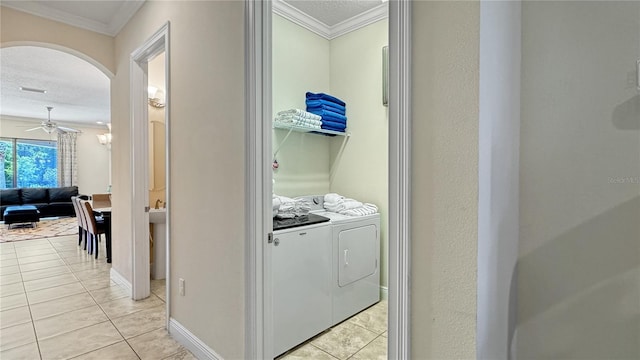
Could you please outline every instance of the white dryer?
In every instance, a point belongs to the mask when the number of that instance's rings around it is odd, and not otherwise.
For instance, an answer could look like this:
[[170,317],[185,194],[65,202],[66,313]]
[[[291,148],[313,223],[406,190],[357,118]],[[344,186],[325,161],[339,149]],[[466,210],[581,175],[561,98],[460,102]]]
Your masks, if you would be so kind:
[[317,214],[330,218],[332,231],[332,324],[337,324],[372,305],[380,301],[380,214],[355,217],[329,212],[318,212]]

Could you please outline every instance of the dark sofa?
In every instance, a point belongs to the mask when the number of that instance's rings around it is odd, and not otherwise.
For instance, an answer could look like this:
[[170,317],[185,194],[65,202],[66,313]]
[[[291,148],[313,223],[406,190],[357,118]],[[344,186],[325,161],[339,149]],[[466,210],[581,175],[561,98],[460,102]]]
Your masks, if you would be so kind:
[[0,189],[0,220],[4,220],[4,211],[8,206],[31,205],[36,207],[40,212],[40,217],[65,216],[75,216],[75,212],[71,199],[72,196],[78,196],[78,189],[76,185],[69,187],[43,188],[24,188]]

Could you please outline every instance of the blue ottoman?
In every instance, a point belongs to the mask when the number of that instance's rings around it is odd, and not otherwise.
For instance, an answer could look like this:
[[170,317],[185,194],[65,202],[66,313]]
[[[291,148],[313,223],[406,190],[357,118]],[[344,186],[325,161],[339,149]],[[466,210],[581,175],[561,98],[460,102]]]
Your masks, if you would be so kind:
[[39,210],[35,206],[29,205],[22,205],[20,206],[10,206],[6,208],[3,215],[5,224],[7,224],[10,229],[12,224],[19,223],[31,223],[32,227],[36,227],[36,223],[39,222],[40,214]]

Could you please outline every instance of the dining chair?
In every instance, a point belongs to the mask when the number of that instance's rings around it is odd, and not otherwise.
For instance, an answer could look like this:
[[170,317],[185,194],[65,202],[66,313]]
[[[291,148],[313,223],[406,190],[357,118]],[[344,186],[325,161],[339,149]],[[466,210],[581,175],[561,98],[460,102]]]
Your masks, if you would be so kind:
[[81,205],[81,201],[88,200],[89,197],[86,195],[78,195],[76,198],[76,204],[78,207],[79,212],[83,231],[82,230],[84,242],[84,250],[88,250],[88,246],[90,247],[89,239],[88,226],[87,221],[88,221],[84,211],[83,210]]
[[[76,196],[72,196],[71,198],[72,204],[74,208],[74,212],[75,212],[78,224],[78,240],[79,238],[78,246],[81,246],[83,238],[86,239],[86,233],[84,223],[84,215],[79,206],[79,200]],[[85,250],[86,248],[86,240],[85,242]]]
[[99,247],[100,235],[105,233],[106,229],[105,224],[103,219],[96,218],[94,214],[93,209],[89,201],[84,201],[84,199],[81,203],[81,207],[84,213],[85,218],[87,222],[87,228],[88,234],[91,239],[89,243],[89,252],[90,256],[95,251],[95,258],[98,259]]

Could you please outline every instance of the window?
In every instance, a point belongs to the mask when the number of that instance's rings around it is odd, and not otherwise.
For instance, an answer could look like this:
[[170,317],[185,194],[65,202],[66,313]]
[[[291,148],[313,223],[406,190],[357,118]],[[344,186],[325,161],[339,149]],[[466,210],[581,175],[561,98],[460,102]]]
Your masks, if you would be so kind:
[[31,187],[56,187],[58,182],[57,177],[57,143],[54,141],[8,138],[0,138],[0,161],[3,165],[3,175],[0,179],[0,188]]

